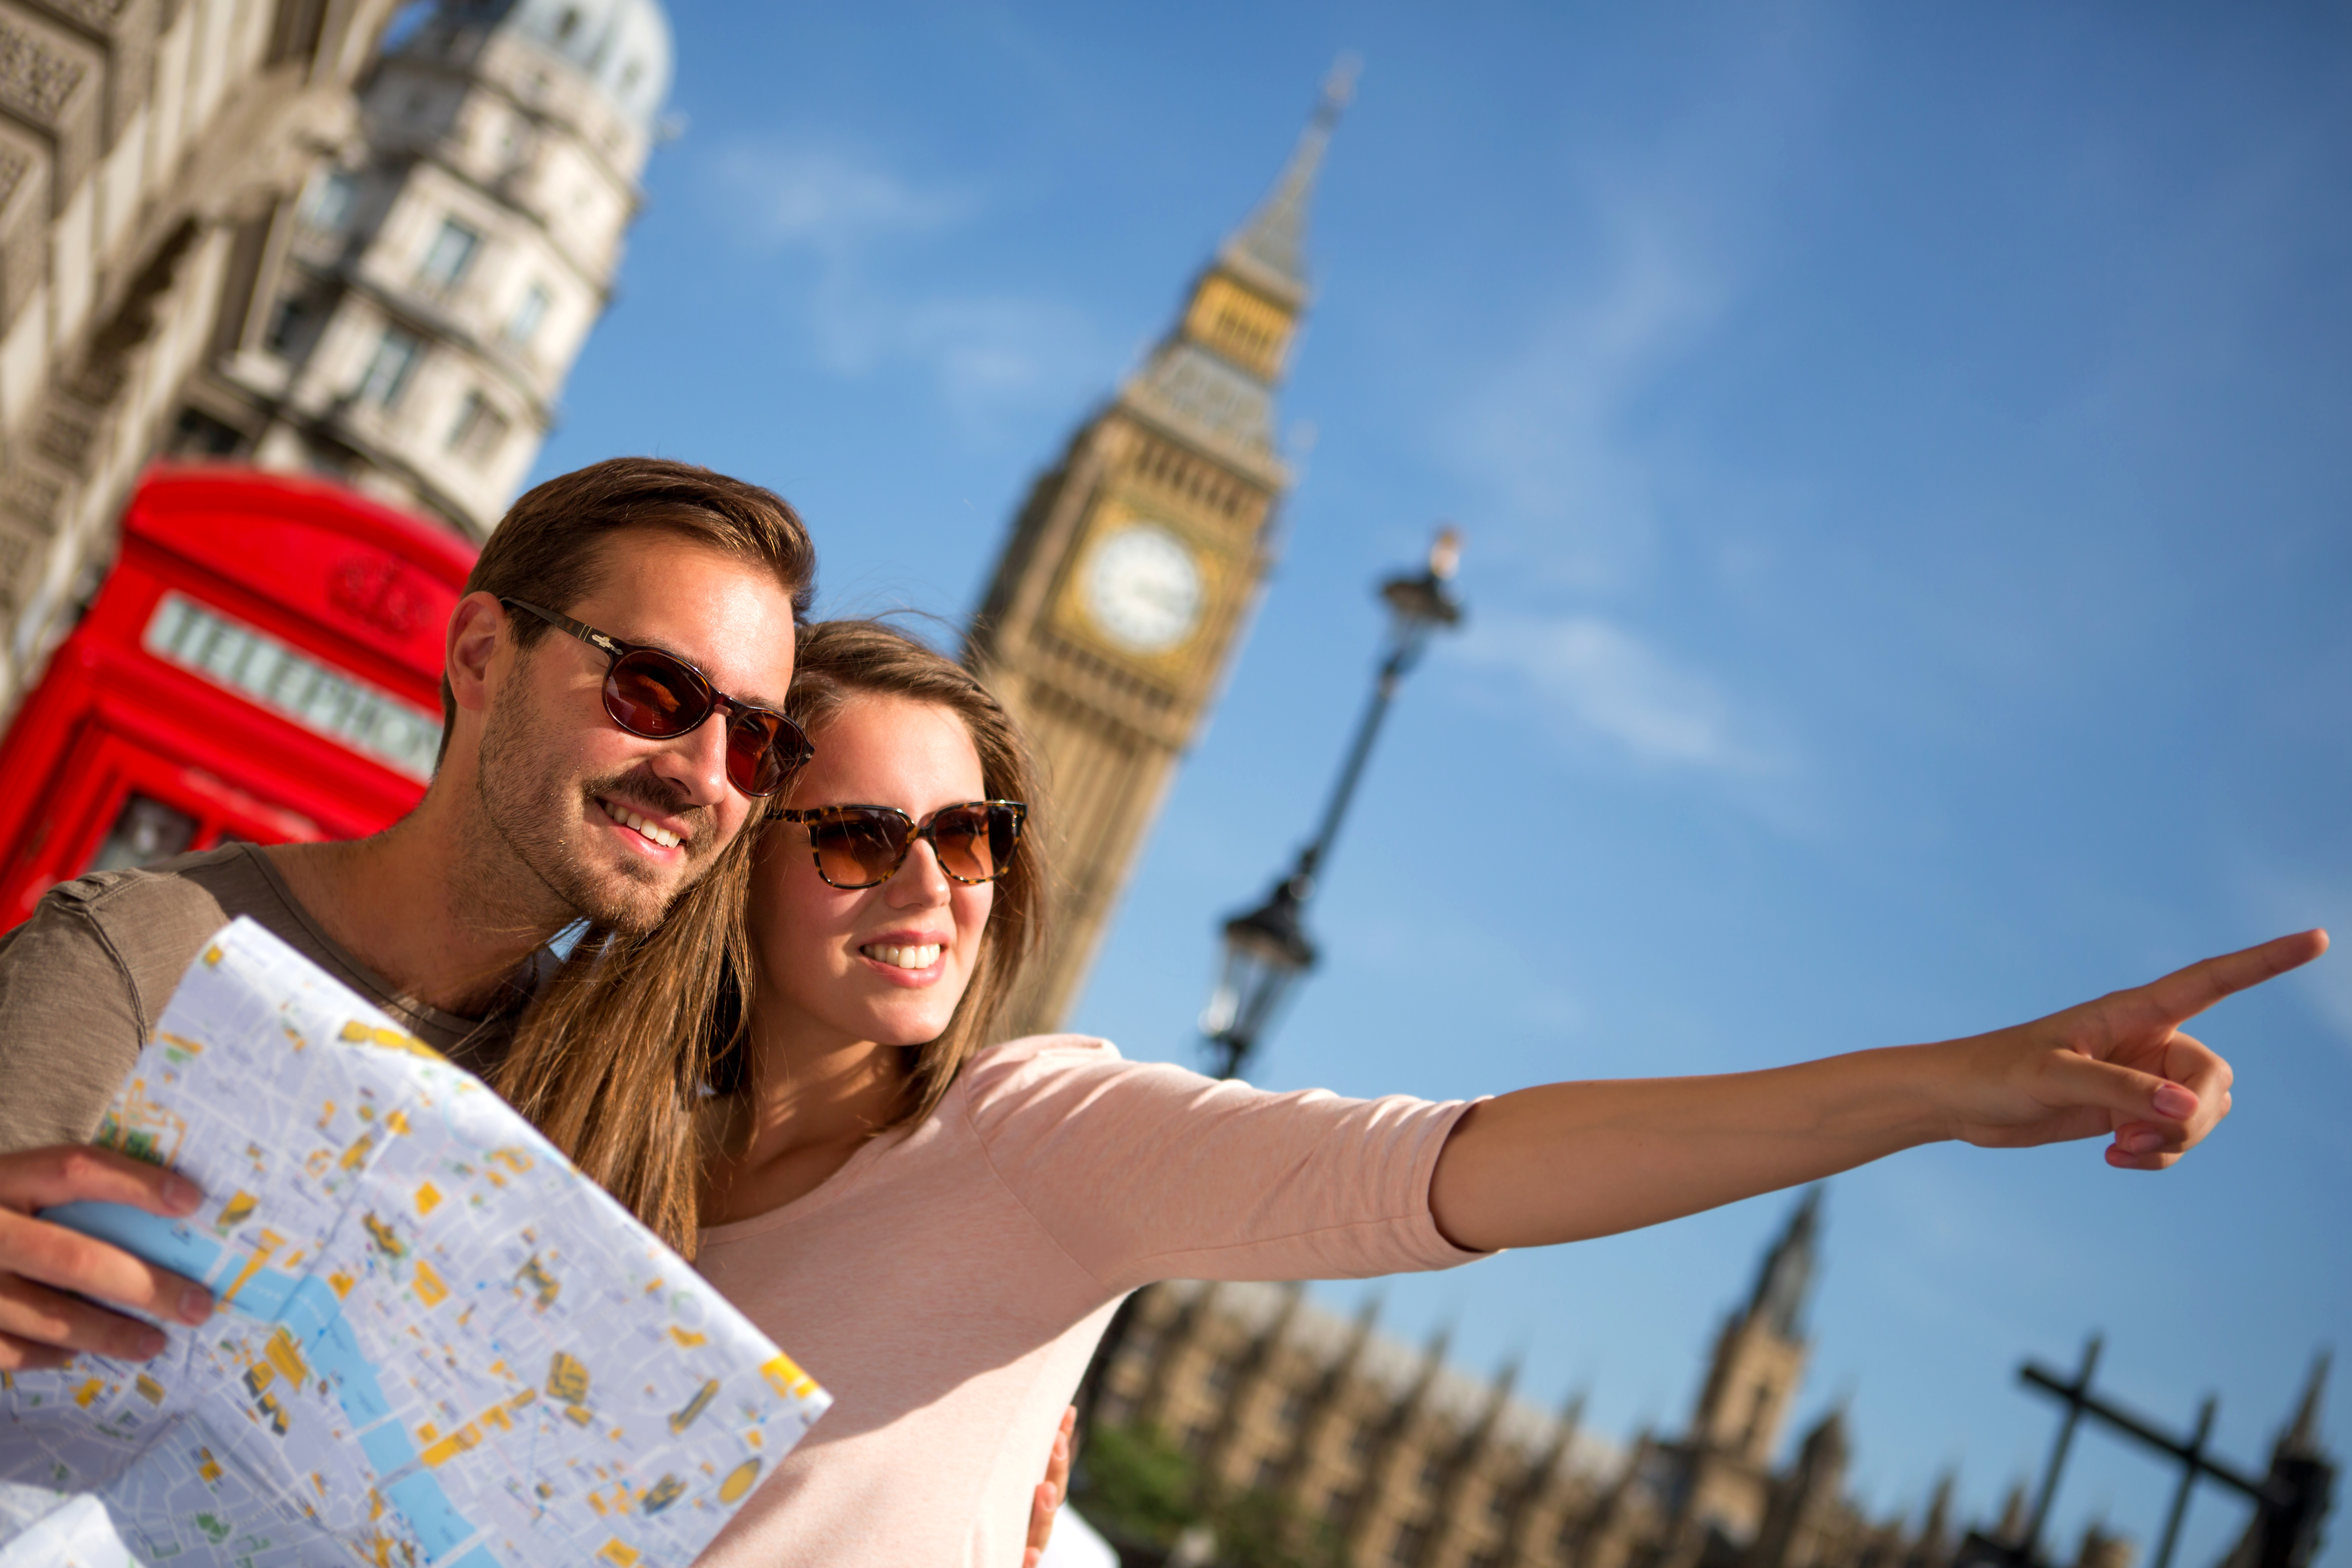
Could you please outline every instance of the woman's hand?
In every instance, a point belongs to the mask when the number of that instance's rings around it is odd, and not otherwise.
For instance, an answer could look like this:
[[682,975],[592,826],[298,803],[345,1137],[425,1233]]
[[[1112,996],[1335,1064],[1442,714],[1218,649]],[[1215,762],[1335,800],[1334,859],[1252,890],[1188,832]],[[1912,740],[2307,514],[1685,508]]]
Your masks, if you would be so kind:
[[1076,1408],[1071,1405],[1064,1412],[1050,1455],[1045,1477],[1034,1489],[1030,1523],[1023,1560],[1023,1568],[1037,1568],[1048,1545],[1058,1510],[1066,1494],[1068,1477],[1071,1466]]
[[1982,1147],[2018,1147],[2113,1134],[2106,1163],[2123,1169],[2164,1170],[2205,1137],[2230,1111],[2232,1072],[2227,1061],[2179,1026],[2222,999],[2317,957],[2329,944],[2325,931],[2310,931],[2203,961],[2141,986],[2114,993],[2038,1020],[1948,1044],[1951,1136]]

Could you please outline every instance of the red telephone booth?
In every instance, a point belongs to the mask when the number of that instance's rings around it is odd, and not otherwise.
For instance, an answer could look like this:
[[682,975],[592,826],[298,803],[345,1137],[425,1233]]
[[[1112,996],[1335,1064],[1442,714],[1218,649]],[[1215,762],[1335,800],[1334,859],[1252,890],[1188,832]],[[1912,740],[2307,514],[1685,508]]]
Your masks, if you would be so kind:
[[85,619],[59,648],[0,746],[0,930],[21,922],[47,887],[91,869],[139,864],[236,838],[259,843],[358,837],[388,826],[420,798],[438,752],[444,629],[476,552],[453,533],[320,481],[231,468],[156,466],[142,479],[124,513],[120,559]]

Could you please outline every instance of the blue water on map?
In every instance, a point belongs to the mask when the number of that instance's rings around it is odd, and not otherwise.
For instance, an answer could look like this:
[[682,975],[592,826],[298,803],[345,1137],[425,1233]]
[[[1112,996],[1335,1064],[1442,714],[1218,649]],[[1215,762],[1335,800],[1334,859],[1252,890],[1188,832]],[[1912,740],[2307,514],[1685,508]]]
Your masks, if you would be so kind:
[[111,1243],[150,1262],[197,1280],[204,1280],[223,1255],[224,1247],[194,1232],[186,1224],[127,1205],[94,1201],[76,1201],[42,1210],[37,1216]]
[[[247,1275],[229,1309],[261,1321],[281,1323],[304,1349],[310,1362],[334,1384],[340,1403],[377,1476],[381,1492],[404,1515],[434,1564],[476,1533],[429,1471],[417,1468],[415,1450],[405,1431],[392,1416],[376,1366],[366,1358],[333,1290],[322,1281],[263,1268]],[[179,1222],[121,1205],[79,1200],[42,1211],[39,1217],[114,1244],[151,1263],[199,1280],[206,1280],[229,1250]],[[479,1547],[451,1568],[501,1568],[487,1547]]]

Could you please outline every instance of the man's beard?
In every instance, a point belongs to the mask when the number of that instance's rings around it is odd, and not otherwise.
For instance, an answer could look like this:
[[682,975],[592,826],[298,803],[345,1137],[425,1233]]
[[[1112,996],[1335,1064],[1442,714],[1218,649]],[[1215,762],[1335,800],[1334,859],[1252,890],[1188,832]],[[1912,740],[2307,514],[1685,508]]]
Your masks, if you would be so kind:
[[[509,851],[574,916],[626,934],[642,934],[657,925],[677,896],[699,877],[718,847],[712,812],[688,803],[682,789],[642,763],[592,781],[564,778],[528,697],[510,689],[495,700],[486,720],[478,769],[478,797],[487,823]],[[687,862],[675,872],[625,851],[614,864],[590,864],[574,824],[593,823],[603,815],[597,796],[626,802],[678,819],[687,829]]]

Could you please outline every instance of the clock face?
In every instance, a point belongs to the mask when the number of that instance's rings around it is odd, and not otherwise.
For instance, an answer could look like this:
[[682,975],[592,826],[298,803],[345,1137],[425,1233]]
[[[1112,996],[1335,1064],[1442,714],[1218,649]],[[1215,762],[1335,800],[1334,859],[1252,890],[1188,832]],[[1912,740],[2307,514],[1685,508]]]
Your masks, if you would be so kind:
[[1161,654],[1182,643],[1196,625],[1203,595],[1201,570],[1192,552],[1167,529],[1148,521],[1122,526],[1099,542],[1093,552],[1081,584],[1085,606],[1098,627],[1116,644],[1137,654]]

